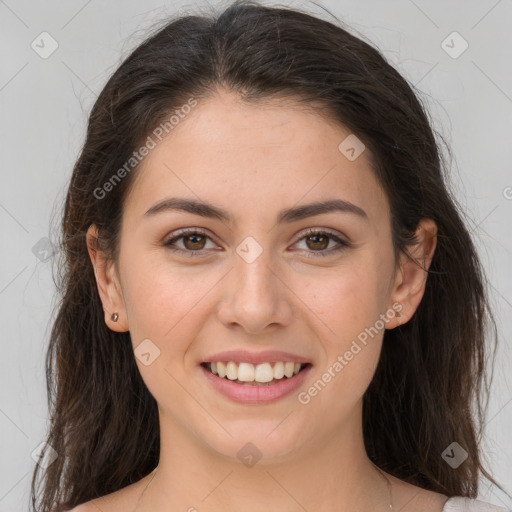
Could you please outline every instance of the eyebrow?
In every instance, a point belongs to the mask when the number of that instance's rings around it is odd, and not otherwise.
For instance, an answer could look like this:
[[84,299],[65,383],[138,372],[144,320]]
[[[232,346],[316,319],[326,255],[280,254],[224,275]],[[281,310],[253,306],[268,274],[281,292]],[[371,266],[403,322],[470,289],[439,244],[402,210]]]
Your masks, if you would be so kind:
[[[368,221],[368,217],[365,211],[357,205],[342,199],[334,199],[310,203],[295,207],[284,209],[279,212],[277,218],[277,223],[289,223],[313,216],[327,213],[336,212],[349,213],[354,214]],[[208,203],[186,198],[169,198],[161,201],[152,206],[145,212],[144,217],[151,217],[159,213],[170,211],[183,211],[207,218],[212,218],[228,222],[233,222],[233,216],[226,210]]]

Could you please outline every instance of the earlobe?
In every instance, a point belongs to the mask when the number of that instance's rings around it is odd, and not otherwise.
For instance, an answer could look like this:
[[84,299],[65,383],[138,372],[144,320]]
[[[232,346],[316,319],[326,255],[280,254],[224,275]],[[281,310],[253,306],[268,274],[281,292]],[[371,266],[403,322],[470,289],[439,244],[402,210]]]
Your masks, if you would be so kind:
[[391,295],[394,303],[399,302],[402,306],[400,312],[400,316],[396,316],[387,324],[387,328],[390,329],[406,323],[410,320],[419,305],[424,294],[428,273],[435,251],[437,240],[437,224],[431,219],[424,218],[419,223],[415,235],[417,243],[409,248],[406,254],[400,254],[400,267],[397,273],[393,291]]
[[105,322],[110,329],[117,332],[125,332],[129,330],[126,315],[126,310],[122,293],[114,263],[110,260],[106,258],[98,243],[98,229],[93,223],[89,228],[86,235],[86,240],[88,251],[93,267],[99,294],[103,306]]

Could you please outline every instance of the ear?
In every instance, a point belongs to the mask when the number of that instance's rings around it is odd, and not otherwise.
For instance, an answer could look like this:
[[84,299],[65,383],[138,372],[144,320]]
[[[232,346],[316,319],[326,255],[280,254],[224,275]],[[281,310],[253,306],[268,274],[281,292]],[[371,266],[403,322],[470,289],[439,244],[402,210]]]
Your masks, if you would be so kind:
[[[114,263],[110,260],[107,261],[104,254],[100,249],[98,243],[98,229],[93,223],[89,228],[86,235],[86,241],[89,255],[93,266],[99,293],[102,302],[105,318],[105,322],[110,329],[117,332],[125,332],[129,330],[125,306],[122,291],[115,267]],[[117,321],[112,320],[112,313],[117,313],[118,317]]]
[[[389,329],[408,322],[418,307],[424,294],[428,272],[435,251],[437,240],[437,225],[432,219],[424,218],[419,223],[415,233],[416,244],[406,248],[408,255],[401,253],[399,267],[396,273],[391,296],[394,310],[399,312],[385,325]],[[401,305],[399,309],[397,302]]]

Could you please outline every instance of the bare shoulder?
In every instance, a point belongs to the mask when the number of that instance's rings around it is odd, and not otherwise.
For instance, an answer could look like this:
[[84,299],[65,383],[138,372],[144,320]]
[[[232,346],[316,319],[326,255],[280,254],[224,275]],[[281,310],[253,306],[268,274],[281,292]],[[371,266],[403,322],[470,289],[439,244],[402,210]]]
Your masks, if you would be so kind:
[[70,512],[117,512],[123,510],[125,511],[130,509],[130,506],[127,502],[127,496],[125,496],[116,492],[81,504],[69,511]]
[[98,512],[98,507],[91,501],[79,505],[76,507],[70,510],[69,512]]
[[133,509],[148,479],[149,475],[136,482],[110,494],[80,504],[68,512],[126,512]]
[[[103,498],[98,498],[93,500],[83,503],[70,510],[69,512],[113,512],[119,509],[115,504],[114,506],[115,500],[109,500],[108,504],[104,502]],[[105,506],[108,505],[108,507]]]

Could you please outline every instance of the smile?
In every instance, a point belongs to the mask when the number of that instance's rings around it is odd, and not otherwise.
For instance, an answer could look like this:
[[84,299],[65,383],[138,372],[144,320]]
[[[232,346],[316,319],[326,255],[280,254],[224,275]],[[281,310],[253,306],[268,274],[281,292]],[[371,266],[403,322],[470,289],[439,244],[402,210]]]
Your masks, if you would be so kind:
[[307,365],[291,362],[279,362],[271,363],[267,362],[254,365],[253,363],[243,362],[238,363],[233,361],[224,362],[218,361],[219,362],[204,363],[211,372],[221,378],[225,378],[240,383],[251,383],[271,385],[273,381],[279,380],[285,377],[290,378],[299,373],[300,370]]
[[267,362],[256,364],[244,362],[227,361],[225,362],[217,361],[215,362],[204,362],[200,365],[205,376],[217,391],[234,401],[254,404],[274,401],[287,395],[296,389],[302,382],[312,366],[311,362],[304,364],[284,361],[271,363]]

